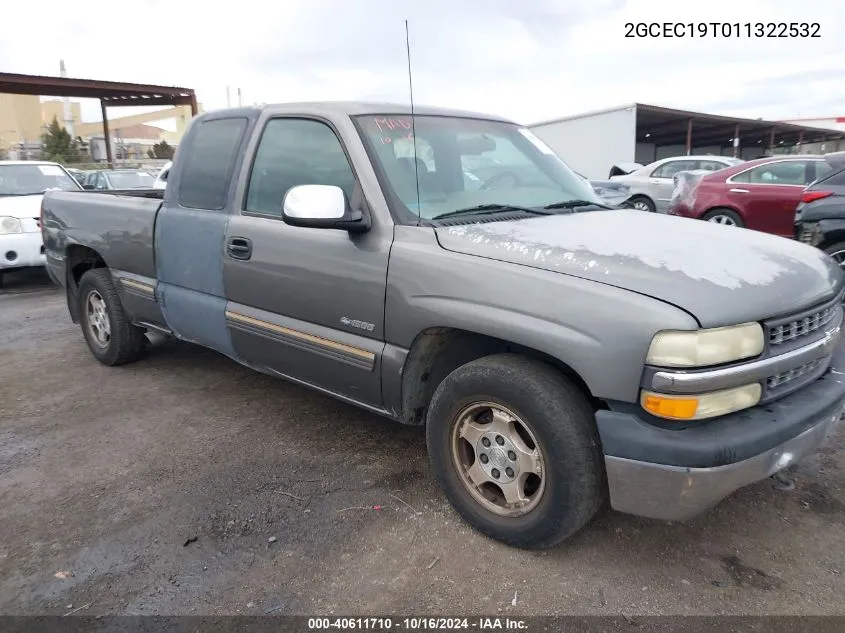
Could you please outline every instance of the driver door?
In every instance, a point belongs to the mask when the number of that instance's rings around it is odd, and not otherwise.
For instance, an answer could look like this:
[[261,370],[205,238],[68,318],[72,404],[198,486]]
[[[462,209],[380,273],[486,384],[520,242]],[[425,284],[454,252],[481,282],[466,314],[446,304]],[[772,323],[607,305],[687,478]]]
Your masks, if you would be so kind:
[[281,218],[284,196],[291,187],[307,184],[339,185],[351,200],[363,201],[357,179],[340,140],[331,126],[322,121],[302,118],[276,117],[265,121],[241,206],[230,219],[226,232],[223,272],[227,302],[226,321],[235,353],[249,363],[371,406],[381,407],[381,357],[384,346],[384,308],[389,250],[392,243],[392,226],[373,225],[367,233],[353,234],[343,230],[297,227],[286,224]]

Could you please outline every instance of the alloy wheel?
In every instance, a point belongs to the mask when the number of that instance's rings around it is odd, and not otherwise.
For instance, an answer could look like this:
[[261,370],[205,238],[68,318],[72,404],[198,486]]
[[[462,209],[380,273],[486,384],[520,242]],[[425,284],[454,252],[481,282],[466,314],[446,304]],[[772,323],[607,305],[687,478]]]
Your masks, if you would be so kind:
[[88,295],[86,302],[86,324],[91,337],[99,346],[103,348],[107,347],[111,339],[111,326],[105,302],[99,292],[92,290]]
[[489,511],[501,516],[516,517],[525,515],[538,505],[546,489],[546,477],[542,451],[532,431],[524,421],[501,405],[488,402],[480,402],[465,407],[459,414],[453,427],[451,444],[453,461],[462,483],[477,502]]

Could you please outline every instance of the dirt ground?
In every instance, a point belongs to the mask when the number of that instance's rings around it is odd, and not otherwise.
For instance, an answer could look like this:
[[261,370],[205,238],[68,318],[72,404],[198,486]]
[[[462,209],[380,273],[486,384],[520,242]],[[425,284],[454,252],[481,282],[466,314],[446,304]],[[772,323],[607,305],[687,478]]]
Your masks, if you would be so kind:
[[784,493],[766,481],[743,490],[694,522],[669,524],[603,511],[587,529],[555,550],[535,554],[508,548],[475,533],[457,517],[436,487],[429,468],[422,429],[403,427],[297,386],[254,373],[214,353],[180,343],[159,343],[141,363],[108,369],[91,358],[78,328],[70,322],[63,297],[41,274],[11,275],[0,295],[0,614],[60,614],[87,605],[86,614],[481,614],[490,615],[589,614],[845,614],[845,431],[842,427],[822,451],[798,467],[796,489]]

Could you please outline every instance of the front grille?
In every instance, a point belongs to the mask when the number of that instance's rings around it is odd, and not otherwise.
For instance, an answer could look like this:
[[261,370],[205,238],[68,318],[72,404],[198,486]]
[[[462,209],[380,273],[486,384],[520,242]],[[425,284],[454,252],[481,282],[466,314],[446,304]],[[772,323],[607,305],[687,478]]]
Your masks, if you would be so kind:
[[793,320],[773,326],[769,328],[769,341],[771,345],[779,345],[794,340],[811,333],[827,325],[836,316],[838,307],[838,301],[809,314]]
[[824,358],[815,360],[767,378],[767,386],[768,390],[773,390],[783,386],[795,380],[812,372],[828,359]]

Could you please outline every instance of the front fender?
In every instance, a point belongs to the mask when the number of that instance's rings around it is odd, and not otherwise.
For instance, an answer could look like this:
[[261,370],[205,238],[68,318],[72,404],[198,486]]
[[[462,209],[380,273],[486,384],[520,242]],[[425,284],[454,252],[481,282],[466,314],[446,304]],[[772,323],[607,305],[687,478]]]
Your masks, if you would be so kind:
[[577,373],[596,398],[636,402],[647,349],[655,333],[664,329],[695,329],[699,326],[692,316],[679,308],[654,298],[605,284],[559,273],[446,251],[434,243],[430,248],[404,241],[402,233],[409,227],[397,227],[397,238],[392,249],[386,296],[385,329],[387,343],[408,350],[420,333],[432,328],[445,327],[482,335],[536,350],[560,361]]

